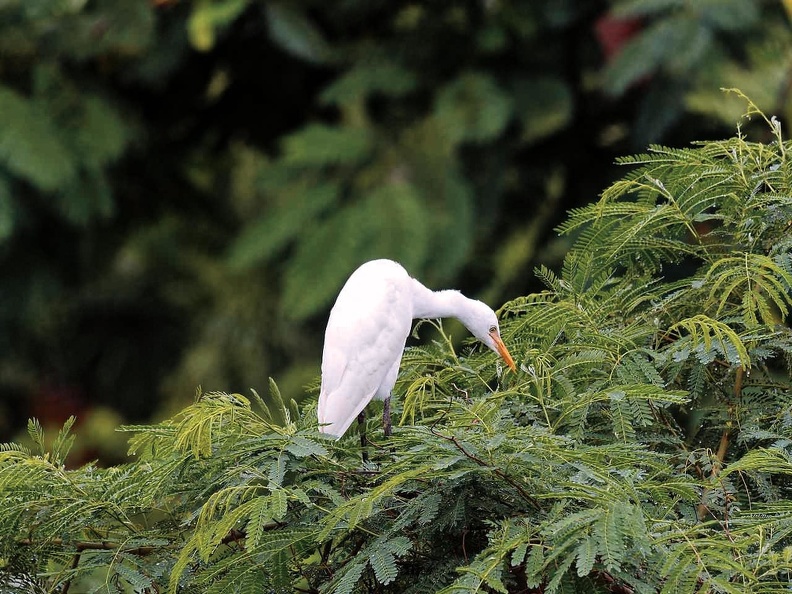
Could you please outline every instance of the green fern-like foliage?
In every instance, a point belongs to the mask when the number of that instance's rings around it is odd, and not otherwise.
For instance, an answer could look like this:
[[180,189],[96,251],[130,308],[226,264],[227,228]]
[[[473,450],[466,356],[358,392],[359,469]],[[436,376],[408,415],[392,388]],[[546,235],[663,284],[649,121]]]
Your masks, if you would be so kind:
[[[718,90],[725,85],[740,87],[765,109],[784,110],[783,115],[788,118],[784,100],[778,101],[787,83],[786,67],[790,46],[788,32],[789,7],[779,3],[772,18],[762,12],[766,5],[754,0],[720,0],[687,4],[673,0],[612,0],[610,16],[617,22],[634,23],[638,29],[609,61],[603,72],[604,91],[618,96],[639,85],[648,85],[647,91],[641,102],[633,135],[643,145],[661,131],[669,128],[682,119],[685,111],[713,116],[730,125],[743,113],[745,102],[737,96],[724,97]],[[738,39],[746,43],[739,51],[735,51]],[[763,33],[753,38],[758,27]]]
[[[93,94],[81,94],[56,65],[38,65],[32,76],[32,94],[26,96],[5,85],[0,85],[0,166],[3,170],[2,179],[17,183],[24,182],[51,197],[55,212],[72,223],[85,224],[93,219],[110,216],[115,208],[106,168],[122,155],[133,136],[133,128],[104,97]],[[24,205],[20,203],[17,208],[24,211]]]
[[[374,74],[373,66],[357,68],[325,90],[322,100],[347,115],[342,126],[310,125],[282,139],[282,157],[267,162],[255,178],[254,189],[264,197],[261,210],[243,230],[229,252],[230,263],[238,268],[285,262],[283,277],[283,314],[298,320],[311,316],[331,302],[347,273],[364,260],[382,256],[398,258],[409,269],[427,271],[423,277],[445,282],[464,264],[474,238],[474,197],[469,180],[462,175],[456,152],[463,143],[481,143],[498,136],[513,115],[510,100],[490,76],[466,72],[439,93],[435,112],[407,127],[391,127],[372,120],[360,104],[373,93],[399,96],[413,84],[413,74],[395,61],[374,57],[379,73]],[[444,263],[432,271],[430,263]],[[386,83],[382,73],[394,76]]]
[[[792,168],[778,124],[767,118],[772,143],[749,142],[743,135],[682,149],[655,148],[622,161],[630,170],[592,205],[573,211],[559,230],[575,238],[561,271],[536,270],[547,289],[509,302],[500,311],[502,333],[519,366],[517,373],[500,368],[495,355],[471,343],[458,351],[445,325],[436,322],[436,341],[406,350],[393,402],[399,423],[390,439],[383,438],[376,413],[368,416],[368,462],[362,463],[358,430],[335,442],[318,433],[314,399],[300,407],[270,382],[268,398],[209,392],[168,421],[128,428],[133,462],[108,469],[66,467],[70,422],[49,447],[37,422],[29,426],[34,449],[8,443],[0,448],[0,590],[187,593],[270,592],[350,593],[606,592],[784,592],[792,579],[792,332],[788,323],[792,297]],[[332,203],[339,189],[320,185],[314,191]],[[276,250],[287,237],[274,231],[266,248]],[[354,95],[359,81],[349,80],[338,96]]]

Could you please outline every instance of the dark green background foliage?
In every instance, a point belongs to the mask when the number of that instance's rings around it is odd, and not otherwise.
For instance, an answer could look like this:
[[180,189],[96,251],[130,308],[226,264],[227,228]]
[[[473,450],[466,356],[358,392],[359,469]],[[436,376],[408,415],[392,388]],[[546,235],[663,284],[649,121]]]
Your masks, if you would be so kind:
[[743,134],[682,149],[654,145],[643,154],[621,159],[623,177],[608,187],[597,202],[574,209],[558,229],[573,242],[558,273],[538,267],[545,288],[507,302],[501,310],[501,329],[520,369],[515,373],[501,369],[494,354],[480,347],[457,349],[446,328],[436,323],[438,340],[406,350],[395,398],[397,426],[392,438],[383,439],[378,415],[369,415],[369,464],[362,464],[357,430],[336,442],[317,433],[314,397],[300,405],[270,381],[267,399],[215,392],[199,395],[196,402],[162,423],[128,428],[133,461],[104,470],[92,464],[70,471],[63,464],[71,442],[69,423],[48,448],[38,423],[29,423],[33,449],[9,443],[0,449],[0,590],[40,592],[365,593],[766,593],[787,591],[792,580],[792,335],[792,143],[783,140],[780,124],[747,101],[749,114],[767,134],[767,142],[749,141]]
[[[658,141],[682,147],[691,139],[729,135],[745,104],[718,91],[720,87],[739,87],[767,113],[789,121],[790,25],[783,3],[744,0],[575,2],[563,0],[472,2],[186,0],[11,0],[0,5],[0,401],[0,434],[17,435],[29,415],[53,427],[75,412],[88,435],[106,432],[123,418],[138,421],[175,411],[195,389],[245,391],[276,375],[285,393],[301,402],[305,385],[317,376],[324,318],[342,281],[358,263],[375,256],[396,258],[431,287],[457,287],[495,304],[538,288],[530,269],[542,263],[556,270],[570,242],[551,233],[566,209],[586,204],[614,179],[613,159]],[[89,459],[102,444],[82,444]]]

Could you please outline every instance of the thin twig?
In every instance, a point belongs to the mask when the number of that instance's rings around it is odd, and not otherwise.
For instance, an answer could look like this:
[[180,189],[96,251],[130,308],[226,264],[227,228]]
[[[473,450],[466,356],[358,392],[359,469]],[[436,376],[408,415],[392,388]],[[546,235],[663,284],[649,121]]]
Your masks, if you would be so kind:
[[[123,546],[119,543],[106,541],[81,541],[73,544],[78,555],[82,552],[88,550],[114,550]],[[18,540],[17,543],[22,546],[32,546],[43,545],[62,546],[70,544],[69,542],[59,538],[48,540],[44,542],[38,542],[29,538]],[[145,556],[153,553],[156,549],[162,547],[146,546],[134,547],[136,548],[124,549],[122,552],[137,556]]]
[[[74,543],[58,538],[42,541],[37,541],[31,538],[27,538],[16,541],[19,546],[39,546],[43,545],[58,546],[73,546],[76,553],[78,555],[87,550],[106,551],[110,551],[122,548],[123,553],[136,556],[146,556],[152,554],[158,549],[169,548],[168,546],[153,546],[149,545],[130,548],[124,548],[122,543],[110,541],[79,541]],[[220,543],[225,545],[244,540],[247,536],[245,531],[241,530],[232,529],[221,539]],[[274,521],[262,527],[265,530],[274,530],[283,526],[282,523]]]
[[609,591],[615,594],[634,594],[634,589],[630,586],[619,581],[612,575],[606,571],[597,570],[593,572],[600,580],[606,584]]
[[[719,444],[715,454],[710,476],[710,480],[716,479],[724,464],[730,442],[732,430],[728,424],[721,436]],[[743,367],[738,367],[735,377],[734,392],[735,399],[739,400],[744,382],[745,371]],[[706,504],[706,499],[709,489],[704,489],[702,496],[702,500],[698,507],[697,513],[700,520],[704,520],[709,510]],[[724,519],[728,522],[728,516]]]
[[[72,562],[70,567],[70,571],[73,572],[77,569],[80,561],[82,551],[78,549],[78,551],[73,557]],[[61,594],[68,594],[71,584],[73,573],[64,583],[61,590]]]
[[494,467],[466,450],[454,435],[447,436],[432,428],[432,433],[442,438],[452,442],[466,457],[480,465],[480,466],[492,468],[493,473],[516,489],[524,499],[525,499],[537,509],[541,509],[541,507],[536,499],[529,494],[525,489],[510,477],[498,468]]
[[463,556],[465,563],[468,564],[469,562],[467,553],[466,548],[466,537],[469,531],[466,526],[462,531],[462,539],[461,544]]

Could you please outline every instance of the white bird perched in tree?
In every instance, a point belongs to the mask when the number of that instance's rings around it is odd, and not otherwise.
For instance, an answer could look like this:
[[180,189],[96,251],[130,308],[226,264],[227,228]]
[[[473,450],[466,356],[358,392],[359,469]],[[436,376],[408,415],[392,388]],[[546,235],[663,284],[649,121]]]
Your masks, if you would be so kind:
[[516,366],[500,336],[497,318],[492,309],[481,301],[470,299],[455,290],[432,291],[410,276],[402,266],[394,261],[382,259],[364,263],[350,276],[339,294],[330,314],[326,330],[321,370],[321,387],[318,405],[318,418],[321,432],[340,438],[372,399],[384,400],[385,406],[383,423],[386,434],[390,434],[390,393],[395,384],[403,351],[414,319],[454,317],[463,323],[475,337],[501,356],[507,365],[514,371]]

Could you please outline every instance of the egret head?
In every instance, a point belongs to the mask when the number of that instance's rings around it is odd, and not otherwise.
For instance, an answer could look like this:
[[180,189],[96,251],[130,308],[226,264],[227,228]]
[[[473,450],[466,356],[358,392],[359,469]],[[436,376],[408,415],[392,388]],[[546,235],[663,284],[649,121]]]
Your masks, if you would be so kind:
[[497,317],[493,310],[483,302],[475,300],[467,300],[464,314],[459,318],[475,337],[501,356],[506,364],[512,371],[516,371],[516,366],[508,350],[500,336]]

